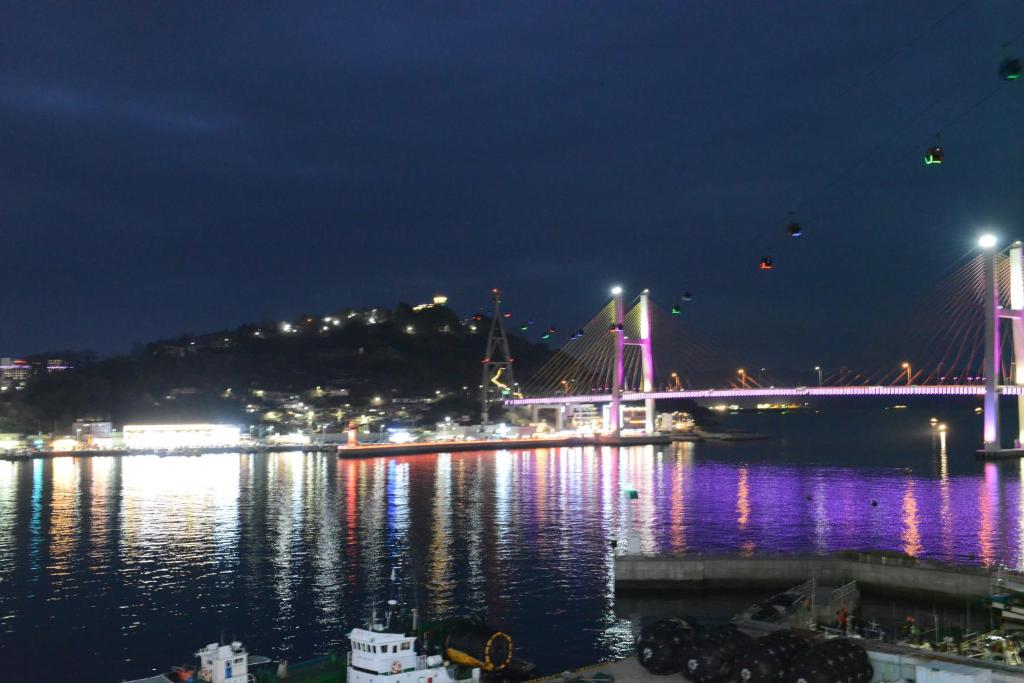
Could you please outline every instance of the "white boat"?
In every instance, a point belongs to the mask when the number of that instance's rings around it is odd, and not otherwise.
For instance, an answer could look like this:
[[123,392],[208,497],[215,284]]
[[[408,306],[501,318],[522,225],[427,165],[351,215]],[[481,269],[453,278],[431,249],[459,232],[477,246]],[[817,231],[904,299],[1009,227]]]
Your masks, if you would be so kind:
[[270,664],[272,660],[258,655],[249,655],[241,642],[235,641],[229,644],[211,643],[194,654],[199,660],[198,667],[186,666],[176,666],[166,673],[125,682],[129,683],[187,683],[193,681],[199,681],[205,683],[248,683],[256,678],[249,672],[249,667]]
[[383,625],[373,624],[371,630],[355,628],[348,635],[352,646],[347,671],[347,683],[449,683],[466,680],[479,681],[481,672],[480,668],[465,669],[448,663],[439,655],[424,656],[417,652],[416,637],[407,635],[403,632],[390,632]]

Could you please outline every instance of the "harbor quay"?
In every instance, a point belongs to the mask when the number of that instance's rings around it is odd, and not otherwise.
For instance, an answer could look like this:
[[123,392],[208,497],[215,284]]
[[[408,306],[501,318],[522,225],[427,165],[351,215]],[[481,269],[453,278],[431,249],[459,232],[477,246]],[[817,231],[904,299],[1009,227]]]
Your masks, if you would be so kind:
[[692,554],[651,556],[647,555],[617,555],[614,560],[615,592],[624,594],[657,591],[692,591],[710,589],[771,589],[788,587],[812,578],[821,583],[838,587],[854,580],[858,586],[879,594],[947,600],[984,599],[1007,588],[1018,589],[1024,585],[1024,574],[1003,569],[942,564],[889,553],[842,552],[828,555],[761,555],[757,556]]
[[486,439],[471,441],[414,442],[401,444],[389,443],[357,445],[317,444],[291,445],[284,444],[268,445],[251,445],[247,447],[223,446],[167,450],[155,449],[104,449],[100,450],[11,452],[0,453],[0,460],[15,461],[37,458],[129,456],[138,455],[155,455],[196,456],[215,453],[288,452],[312,452],[335,453],[344,458],[359,458],[433,454],[443,452],[491,451],[513,449],[562,448],[595,446],[622,447],[649,445],[668,445],[675,440],[672,436],[663,434],[614,436],[606,435],[552,437],[520,439]]

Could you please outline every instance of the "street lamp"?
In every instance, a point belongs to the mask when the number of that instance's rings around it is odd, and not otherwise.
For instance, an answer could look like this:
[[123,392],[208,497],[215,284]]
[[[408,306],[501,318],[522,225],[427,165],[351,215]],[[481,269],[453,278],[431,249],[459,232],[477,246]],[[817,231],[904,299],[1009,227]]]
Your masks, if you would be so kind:
[[998,239],[993,233],[985,233],[980,236],[978,240],[978,246],[985,250],[994,248],[998,244]]
[[745,388],[746,387],[745,380],[746,374],[744,369],[740,368],[737,372],[740,377],[741,387]]
[[906,370],[907,383],[908,387],[911,383],[911,366],[909,362],[903,362],[901,365],[902,368]]
[[814,369],[817,373],[818,377],[818,384],[820,388],[823,384],[823,380],[822,369],[820,366],[815,366]]

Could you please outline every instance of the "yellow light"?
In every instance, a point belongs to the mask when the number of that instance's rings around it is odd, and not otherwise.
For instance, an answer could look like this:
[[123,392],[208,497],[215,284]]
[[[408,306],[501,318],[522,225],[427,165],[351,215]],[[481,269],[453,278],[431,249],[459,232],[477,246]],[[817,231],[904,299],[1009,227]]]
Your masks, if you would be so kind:
[[54,439],[51,443],[51,450],[57,452],[65,452],[74,451],[77,442],[71,438],[60,438],[58,439]]

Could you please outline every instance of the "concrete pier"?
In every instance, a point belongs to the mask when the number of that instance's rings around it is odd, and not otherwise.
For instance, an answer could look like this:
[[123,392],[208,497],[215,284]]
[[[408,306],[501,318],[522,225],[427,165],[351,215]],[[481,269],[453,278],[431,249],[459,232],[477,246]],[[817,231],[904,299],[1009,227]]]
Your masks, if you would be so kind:
[[879,553],[842,553],[831,555],[806,555],[741,557],[736,555],[616,556],[614,564],[616,592],[659,590],[701,590],[711,588],[784,589],[812,578],[823,584],[842,585],[854,579],[861,588],[876,593],[953,600],[968,598],[987,598],[1005,588],[1003,582],[1012,582],[1015,587],[1023,578],[1017,573],[995,572],[984,568],[948,565],[919,561],[901,556]]
[[[1021,669],[996,662],[977,659],[967,659],[944,654],[889,645],[866,640],[857,642],[868,651],[876,673],[876,681],[988,681],[992,683],[1020,683],[1022,678]],[[536,680],[535,683],[592,683],[596,681],[612,681],[616,683],[659,683],[663,681],[686,681],[678,674],[667,676],[658,676],[646,671],[634,657],[586,666]]]

